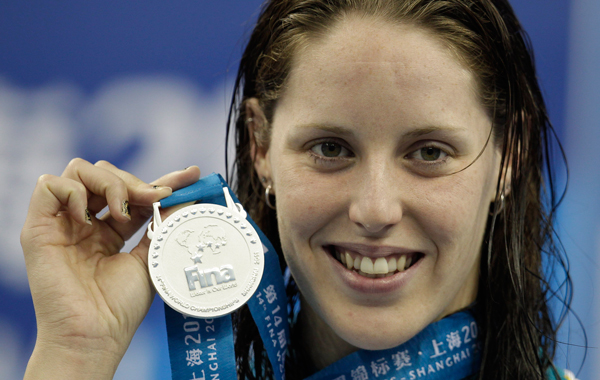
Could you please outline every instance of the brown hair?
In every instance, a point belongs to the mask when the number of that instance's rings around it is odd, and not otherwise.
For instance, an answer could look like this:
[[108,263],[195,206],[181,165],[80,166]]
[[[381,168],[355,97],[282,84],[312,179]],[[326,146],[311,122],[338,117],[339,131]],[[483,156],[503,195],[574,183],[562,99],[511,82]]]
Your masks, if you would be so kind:
[[[266,206],[250,152],[250,142],[253,137],[259,145],[268,146],[273,113],[290,73],[294,56],[303,45],[323,35],[338,22],[351,15],[380,18],[393,22],[409,23],[433,32],[478,79],[480,99],[493,120],[493,139],[502,149],[502,169],[499,174],[496,202],[491,209],[482,256],[478,298],[479,323],[483,333],[483,354],[479,379],[542,379],[552,364],[557,326],[548,309],[548,297],[558,297],[552,290],[542,268],[543,255],[560,263],[559,267],[565,269],[560,253],[553,243],[552,220],[556,203],[549,158],[550,140],[554,136],[535,74],[534,64],[526,35],[507,0],[270,0],[265,4],[241,60],[230,111],[229,124],[235,131],[236,156],[231,178],[235,178],[235,186],[238,196],[250,214],[278,249],[279,241],[275,211]],[[238,370],[241,378],[270,377],[271,373],[256,329],[246,309],[236,315]],[[245,120],[244,102],[257,97],[268,121],[255,136],[250,136]],[[565,292],[570,298],[570,278],[566,272]],[[286,264],[280,254],[282,268]],[[511,189],[502,187],[508,183]]]

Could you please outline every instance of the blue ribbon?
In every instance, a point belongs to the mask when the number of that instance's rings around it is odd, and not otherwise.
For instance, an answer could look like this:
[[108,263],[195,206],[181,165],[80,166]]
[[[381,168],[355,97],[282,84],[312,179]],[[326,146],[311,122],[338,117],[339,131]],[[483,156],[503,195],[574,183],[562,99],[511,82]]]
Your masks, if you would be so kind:
[[470,311],[465,311],[453,314],[435,323],[431,324],[409,341],[392,349],[377,351],[360,350],[343,358],[308,378],[308,380],[356,380],[378,379],[395,380],[440,380],[463,379],[477,372],[480,365],[480,349],[477,326],[474,318]]
[[171,365],[172,379],[233,379],[237,379],[235,360],[230,359],[235,357],[233,341],[233,333],[231,327],[231,316],[227,315],[217,319],[202,319],[185,316],[165,305],[165,315],[167,323],[167,331],[169,346],[169,352]]
[[[346,357],[308,378],[310,380],[365,380],[369,379],[394,380],[437,380],[462,379],[476,372],[480,364],[480,354],[477,325],[471,312],[465,311],[450,316],[430,325],[408,342],[392,349],[377,351],[360,350]],[[165,304],[165,308],[172,376],[176,380],[211,379],[237,379],[232,325],[230,315],[214,319],[199,319],[185,316],[173,310]],[[248,221],[256,230],[263,244],[265,253],[265,270],[258,289],[247,304],[257,326],[276,379],[285,380],[285,360],[289,343],[289,328],[286,292],[277,254],[270,242],[249,216]],[[195,201],[226,206],[223,189],[228,186],[221,176],[213,173],[190,186],[175,192],[169,197],[161,200],[161,207],[168,207],[178,204]],[[240,203],[234,194],[230,192],[234,201]]]
[[[183,316],[165,304],[165,312],[168,336],[172,378],[178,380],[201,379],[236,379],[236,374],[232,323],[229,315],[211,320],[206,320]],[[265,270],[257,291],[247,303],[258,329],[276,378],[280,380],[285,379],[285,360],[289,343],[289,330],[286,293],[277,253],[267,238],[249,216],[248,221],[258,233],[265,252]],[[190,186],[175,192],[169,197],[161,200],[161,207],[165,208],[183,203],[195,201],[226,206],[222,188],[230,188],[221,176],[213,173]],[[237,197],[230,191],[233,200],[239,204]],[[197,322],[199,331],[188,331],[196,327]]]

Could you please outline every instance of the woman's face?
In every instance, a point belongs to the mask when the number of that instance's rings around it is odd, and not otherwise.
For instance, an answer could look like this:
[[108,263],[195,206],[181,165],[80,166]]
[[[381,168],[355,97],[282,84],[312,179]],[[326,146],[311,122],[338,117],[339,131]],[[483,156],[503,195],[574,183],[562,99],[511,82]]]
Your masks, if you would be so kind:
[[328,329],[355,347],[367,349],[385,349],[407,341],[429,324],[473,302],[476,296],[481,246],[490,204],[494,197],[500,156],[492,140],[486,145],[492,122],[477,98],[475,78],[438,39],[420,28],[372,19],[350,18],[334,27],[328,35],[311,43],[296,53],[286,88],[276,107],[272,124],[272,139],[266,154],[257,161],[259,172],[271,178],[276,195],[277,214],[283,252],[304,299]]

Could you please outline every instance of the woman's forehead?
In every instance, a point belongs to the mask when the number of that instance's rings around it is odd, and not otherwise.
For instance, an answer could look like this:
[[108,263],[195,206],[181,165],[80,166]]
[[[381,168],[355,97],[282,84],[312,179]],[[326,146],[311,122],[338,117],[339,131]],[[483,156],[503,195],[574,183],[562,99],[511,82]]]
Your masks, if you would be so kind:
[[293,58],[292,68],[300,69],[304,66],[313,66],[320,63],[325,65],[317,69],[322,70],[330,66],[335,70],[342,66],[352,64],[367,67],[371,64],[385,64],[394,65],[398,70],[407,71],[424,72],[445,67],[449,70],[462,71],[464,76],[472,77],[471,72],[459,61],[443,39],[424,27],[417,26],[410,23],[392,22],[377,17],[349,17],[341,21],[337,22],[328,32],[317,37],[304,39],[304,43]]
[[428,82],[434,87],[446,84],[474,85],[474,76],[463,64],[459,62],[443,42],[425,29],[408,24],[399,24],[377,19],[350,18],[335,25],[329,33],[318,39],[309,39],[306,45],[295,54],[290,77],[290,85],[294,82],[321,86],[326,83],[341,85],[354,83],[358,81],[369,81],[384,76],[386,81],[393,80],[402,86],[411,86],[416,78],[420,85]]
[[[475,90],[475,79],[471,72],[462,65],[439,39],[431,35],[428,31],[409,25],[392,23],[385,21],[355,18],[344,21],[334,27],[329,34],[320,39],[314,40],[298,51],[293,63],[291,73],[279,106],[285,108],[294,102],[294,108],[299,110],[301,105],[309,106],[315,113],[332,111],[328,107],[346,110],[348,118],[358,108],[369,107],[374,115],[398,114],[396,118],[405,113],[401,108],[406,108],[432,116],[442,110],[445,119],[468,116],[469,112],[484,112]],[[437,120],[429,120],[437,125]]]

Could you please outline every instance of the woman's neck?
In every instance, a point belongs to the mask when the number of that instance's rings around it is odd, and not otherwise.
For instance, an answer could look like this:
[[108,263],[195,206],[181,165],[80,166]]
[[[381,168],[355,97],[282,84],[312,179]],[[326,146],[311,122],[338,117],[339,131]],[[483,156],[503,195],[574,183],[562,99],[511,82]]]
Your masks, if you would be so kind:
[[301,300],[301,310],[298,319],[298,327],[300,331],[298,344],[304,358],[310,361],[314,370],[318,371],[326,367],[344,357],[358,350],[358,349],[342,339],[330,328],[302,297]]

